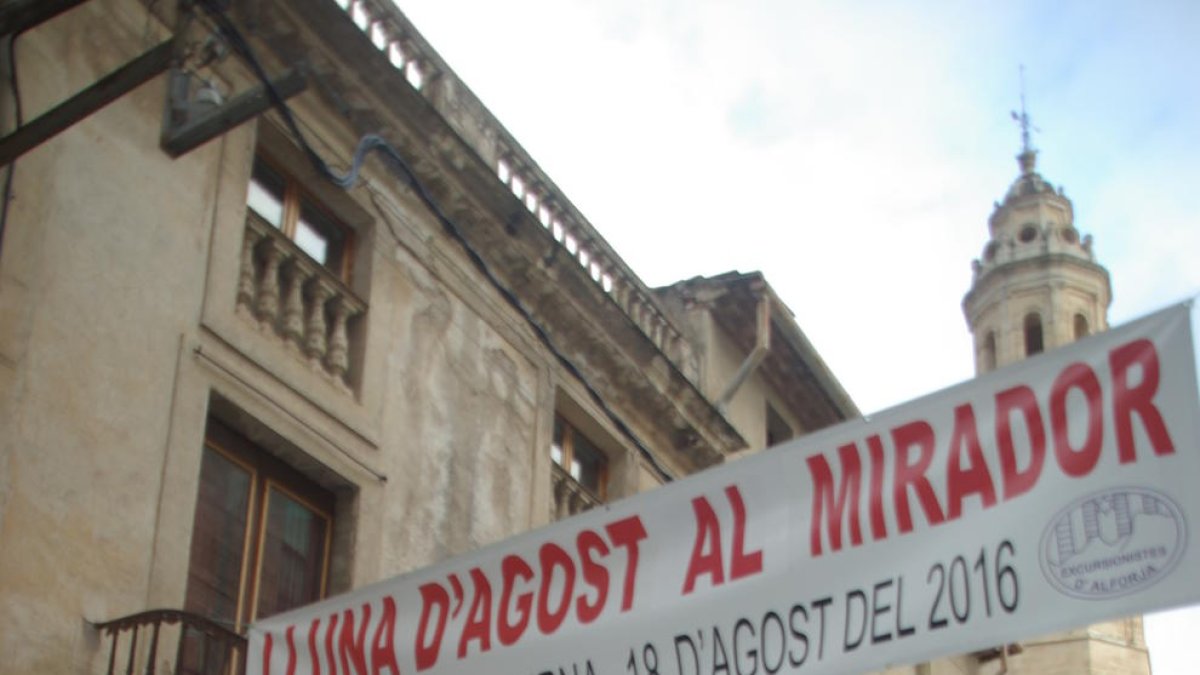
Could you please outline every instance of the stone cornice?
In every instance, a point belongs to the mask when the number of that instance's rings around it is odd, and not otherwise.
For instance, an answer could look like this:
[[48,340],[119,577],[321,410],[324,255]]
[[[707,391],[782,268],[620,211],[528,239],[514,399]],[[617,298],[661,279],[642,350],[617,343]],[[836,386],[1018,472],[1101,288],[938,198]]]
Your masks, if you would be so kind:
[[253,37],[261,41],[280,64],[304,64],[313,75],[314,89],[344,118],[355,134],[381,133],[405,154],[424,186],[500,280],[546,330],[557,349],[575,363],[606,400],[656,450],[674,449],[691,467],[709,466],[746,442],[683,371],[694,368],[687,344],[667,311],[539,170],[530,174],[555,196],[555,207],[570,215],[577,248],[586,241],[596,259],[603,259],[609,287],[539,217],[496,173],[502,155],[520,158],[522,170],[533,171],[536,166],[394,7],[384,3],[369,5],[393,35],[402,35],[419,75],[420,88],[414,87],[410,71],[397,68],[370,38],[334,0],[293,0],[285,2],[265,1],[253,6]]

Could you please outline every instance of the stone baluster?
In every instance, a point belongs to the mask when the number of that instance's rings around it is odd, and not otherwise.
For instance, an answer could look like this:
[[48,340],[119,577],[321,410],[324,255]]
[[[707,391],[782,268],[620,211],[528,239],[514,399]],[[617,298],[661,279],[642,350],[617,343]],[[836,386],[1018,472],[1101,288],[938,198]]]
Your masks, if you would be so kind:
[[304,348],[305,321],[304,312],[303,286],[311,276],[311,271],[306,269],[299,259],[294,259],[282,269],[286,285],[284,293],[284,304],[281,329],[285,340],[299,348]]
[[640,306],[636,295],[631,288],[625,295],[625,303],[624,308],[628,316],[633,323],[640,326]]
[[613,285],[612,296],[619,307],[624,311],[628,312],[628,295],[627,286],[621,282],[619,278],[614,275],[613,280]]
[[237,308],[253,311],[255,305],[257,285],[257,278],[255,262],[255,249],[261,238],[261,234],[248,226],[245,230],[241,259],[237,297]]
[[256,313],[260,320],[271,325],[278,319],[280,294],[279,273],[279,268],[285,257],[285,253],[279,242],[272,237],[266,237],[264,243],[266,250],[264,256],[264,264],[257,295]]
[[325,365],[332,374],[339,379],[343,379],[349,367],[348,351],[349,347],[347,329],[347,322],[350,315],[350,309],[344,296],[339,294],[333,298],[332,307],[332,320],[327,353],[325,359]]
[[327,281],[317,278],[310,285],[310,294],[307,320],[305,330],[305,350],[309,357],[319,364],[326,355],[327,345],[327,326],[325,314],[325,306],[330,297],[334,296],[334,289]]

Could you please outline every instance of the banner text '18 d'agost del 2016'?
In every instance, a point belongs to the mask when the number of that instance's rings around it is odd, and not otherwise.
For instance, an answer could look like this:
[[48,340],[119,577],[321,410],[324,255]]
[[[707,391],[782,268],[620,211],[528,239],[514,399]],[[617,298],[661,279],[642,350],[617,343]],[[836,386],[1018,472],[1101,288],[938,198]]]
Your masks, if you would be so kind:
[[1200,568],[1191,523],[1200,523],[1200,428],[1189,307],[1179,306],[865,419],[855,421],[418,571],[262,621],[251,628],[247,669],[257,675],[426,675],[460,673],[642,675],[742,675],[857,672],[1006,644],[1020,638],[1200,599],[1200,588],[1186,571]]

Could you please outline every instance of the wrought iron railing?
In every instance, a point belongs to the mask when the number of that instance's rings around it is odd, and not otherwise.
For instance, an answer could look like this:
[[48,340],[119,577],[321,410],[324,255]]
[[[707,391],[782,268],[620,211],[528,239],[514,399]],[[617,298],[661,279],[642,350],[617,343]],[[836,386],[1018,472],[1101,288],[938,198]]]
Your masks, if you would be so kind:
[[[106,674],[143,675],[173,673],[180,675],[235,675],[245,672],[246,638],[234,631],[202,616],[178,610],[159,609],[146,611],[110,621],[93,624],[96,630],[110,639]],[[165,648],[161,647],[163,627],[179,625],[178,641],[171,640]]]

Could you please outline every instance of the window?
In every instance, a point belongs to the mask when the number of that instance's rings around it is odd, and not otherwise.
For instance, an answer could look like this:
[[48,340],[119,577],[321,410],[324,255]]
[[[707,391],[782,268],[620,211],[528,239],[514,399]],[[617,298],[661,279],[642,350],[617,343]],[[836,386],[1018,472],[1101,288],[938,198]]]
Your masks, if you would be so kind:
[[1025,318],[1024,325],[1025,348],[1026,356],[1031,356],[1040,353],[1044,350],[1043,337],[1043,330],[1040,316],[1036,313],[1030,313]]
[[264,221],[281,231],[306,254],[324,266],[341,279],[346,279],[349,273],[351,230],[329,215],[304,193],[297,182],[278,171],[261,157],[255,157],[247,195],[247,206]]
[[1089,327],[1087,318],[1082,314],[1076,314],[1074,317],[1074,338],[1078,340],[1090,334]]
[[590,440],[562,417],[556,415],[551,453],[552,460],[580,485],[587,489],[595,497],[602,501],[606,496],[608,464],[606,455]]
[[[185,608],[238,631],[251,621],[318,600],[326,594],[334,504],[334,496],[220,423],[210,420],[202,453],[201,469],[191,546]],[[180,658],[186,672],[192,672],[205,660],[199,635],[184,635]]]

